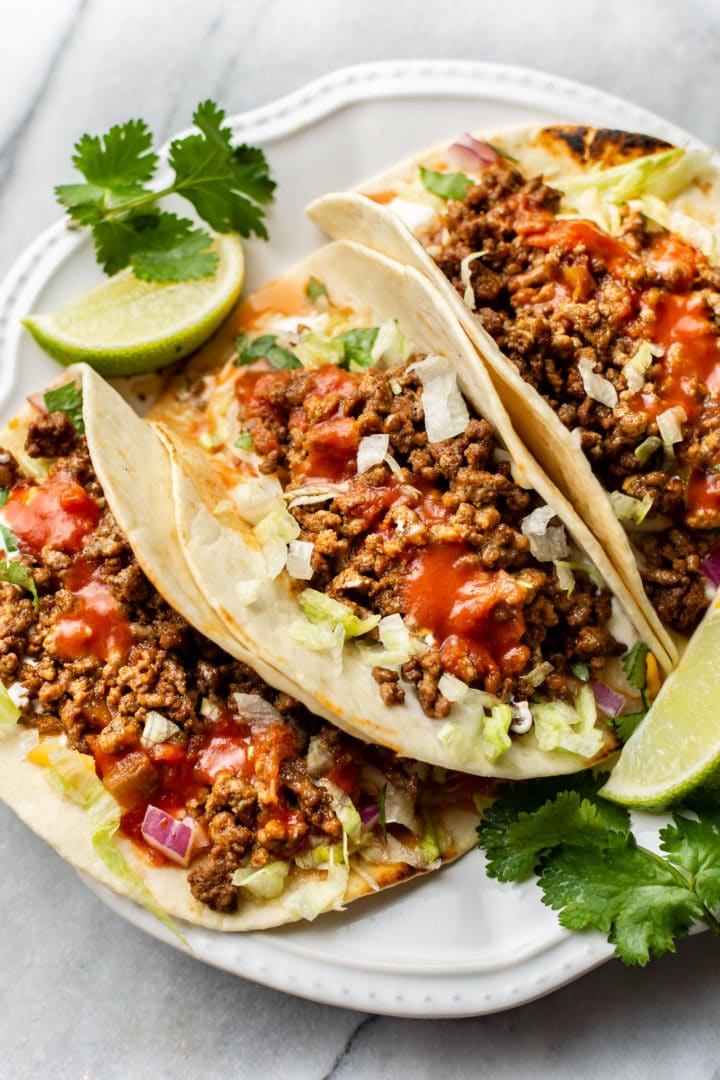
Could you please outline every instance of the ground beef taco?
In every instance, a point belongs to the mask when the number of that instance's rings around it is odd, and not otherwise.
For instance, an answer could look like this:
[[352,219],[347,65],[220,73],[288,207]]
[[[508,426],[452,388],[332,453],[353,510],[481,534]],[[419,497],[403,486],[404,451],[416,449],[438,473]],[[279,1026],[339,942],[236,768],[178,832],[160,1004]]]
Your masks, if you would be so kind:
[[645,135],[558,125],[540,130],[512,130],[433,148],[363,187],[368,195],[329,196],[310,207],[310,216],[333,235],[360,240],[426,273],[440,289],[479,350],[522,437],[600,539],[672,656],[699,623],[720,581],[717,529],[720,525],[720,441],[718,437],[720,358],[717,173],[709,166],[709,152],[677,149]]
[[165,436],[173,458],[178,529],[199,588],[214,599],[238,642],[286,676],[341,728],[416,758],[484,775],[518,778],[579,770],[611,752],[616,743],[607,719],[643,711],[639,686],[627,678],[628,664],[650,645],[661,665],[668,659],[600,547],[519,442],[484,370],[469,362],[470,346],[424,278],[360,247],[330,245],[246,301],[223,335],[176,377],[149,415]]
[[[272,687],[256,671],[190,575],[174,528],[169,459],[155,435],[98,376],[88,369],[42,396],[0,436],[0,533],[5,554],[0,564],[0,797],[69,861],[107,886],[142,903],[162,919],[177,918],[220,930],[260,929],[315,915],[444,865],[474,845],[479,808],[492,789],[489,782],[413,762],[342,733],[298,702],[284,677],[254,662],[274,682]],[[116,485],[132,487],[133,499],[114,499]]]

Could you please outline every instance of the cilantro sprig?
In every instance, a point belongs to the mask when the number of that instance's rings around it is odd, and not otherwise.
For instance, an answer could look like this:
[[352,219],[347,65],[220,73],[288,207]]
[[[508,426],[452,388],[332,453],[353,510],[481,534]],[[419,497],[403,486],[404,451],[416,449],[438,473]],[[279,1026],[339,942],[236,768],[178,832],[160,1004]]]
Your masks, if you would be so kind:
[[[233,362],[235,366],[247,366],[260,359],[266,359],[274,369],[286,369],[301,368],[301,362],[292,350],[278,344],[278,334],[263,334],[254,338],[248,333],[244,332],[236,337],[234,342],[237,355]],[[326,341],[332,344],[339,344],[342,348],[336,361],[339,367],[357,372],[362,371],[374,364],[372,349],[379,332],[378,326],[368,328],[354,328],[343,332]]]
[[263,208],[273,197],[275,186],[262,150],[246,145],[232,146],[232,130],[223,124],[225,113],[211,100],[199,104],[192,118],[198,132],[171,142],[168,159],[175,175],[172,182],[157,192],[149,187],[160,158],[152,148],[154,139],[146,123],[139,119],[113,126],[104,136],[83,135],[76,145],[73,163],[86,182],[60,185],[54,191],[75,225],[91,227],[98,261],[109,275],[131,265],[135,276],[145,281],[166,282],[201,278],[213,275],[219,258],[211,249],[212,235],[189,219],[158,207],[159,200],[172,194],[190,201],[199,217],[218,233],[237,232],[245,237],[253,235],[267,239]]
[[672,822],[660,831],[662,855],[640,846],[631,830],[628,811],[604,800],[597,792],[606,777],[581,776],[501,787],[497,801],[488,809],[478,830],[480,847],[486,852],[488,875],[502,881],[518,881],[536,873],[545,904],[558,912],[561,925],[574,930],[593,928],[606,934],[617,955],[627,964],[646,964],[651,957],[675,951],[675,941],[687,935],[693,923],[704,922],[714,934],[720,933],[716,912],[720,904],[720,789],[706,789],[686,799],[684,808],[672,812]]
[[73,382],[69,382],[48,391],[44,395],[44,402],[49,412],[64,412],[73,424],[78,434],[84,434],[85,430],[83,415],[83,396],[82,389]]
[[20,562],[4,559],[0,561],[0,582],[8,583],[30,593],[34,608],[38,610],[39,598],[36,583],[30,571]]

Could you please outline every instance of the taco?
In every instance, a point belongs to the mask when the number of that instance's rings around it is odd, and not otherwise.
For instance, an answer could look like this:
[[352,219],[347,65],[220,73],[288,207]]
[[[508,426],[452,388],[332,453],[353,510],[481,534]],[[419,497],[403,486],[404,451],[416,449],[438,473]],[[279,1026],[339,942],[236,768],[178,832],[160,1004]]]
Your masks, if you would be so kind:
[[272,688],[256,671],[190,575],[175,530],[169,459],[153,431],[90,369],[75,369],[76,379],[35,398],[35,405],[10,424],[0,439],[1,536],[5,554],[0,566],[0,797],[34,830],[77,867],[111,889],[139,901],[165,921],[171,916],[218,930],[254,930],[308,918],[442,866],[474,845],[481,802],[492,792],[490,782],[400,759],[388,749],[353,740],[301,705],[284,676],[255,663],[273,682]]
[[669,662],[602,549],[518,441],[485,371],[469,362],[470,345],[422,276],[354,245],[329,245],[246,301],[229,329],[174,380],[149,415],[167,440],[173,460],[178,530],[198,586],[214,601],[239,643],[289,680],[342,729],[418,759],[483,775],[520,778],[576,771],[609,754],[617,744],[607,719],[643,709],[639,687],[628,680],[621,660],[652,648],[661,665]]
[[555,127],[497,132],[481,140],[470,136],[425,152],[363,188],[367,195],[328,196],[309,207],[310,217],[333,235],[364,242],[428,275],[444,295],[486,364],[522,438],[590,526],[616,565],[667,650],[674,658],[700,621],[720,581],[720,479],[719,397],[720,389],[720,270],[718,266],[718,175],[709,165],[709,151],[677,149],[648,136],[581,127]]

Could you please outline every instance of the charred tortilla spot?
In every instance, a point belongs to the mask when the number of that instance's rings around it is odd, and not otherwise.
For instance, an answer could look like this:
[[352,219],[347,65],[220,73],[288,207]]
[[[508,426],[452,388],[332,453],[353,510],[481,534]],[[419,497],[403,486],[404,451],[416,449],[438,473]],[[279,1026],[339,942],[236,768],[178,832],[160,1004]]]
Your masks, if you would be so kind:
[[538,134],[537,141],[552,153],[564,152],[578,164],[584,165],[591,164],[609,167],[670,148],[670,144],[653,136],[614,129],[598,129],[575,125],[557,125],[542,129]]
[[607,167],[653,154],[671,147],[666,141],[648,135],[609,129],[596,129],[587,148],[588,160]]
[[556,144],[570,152],[570,156],[582,163],[586,162],[586,137],[590,129],[582,126],[553,126],[541,130],[538,137],[539,143],[552,147]]

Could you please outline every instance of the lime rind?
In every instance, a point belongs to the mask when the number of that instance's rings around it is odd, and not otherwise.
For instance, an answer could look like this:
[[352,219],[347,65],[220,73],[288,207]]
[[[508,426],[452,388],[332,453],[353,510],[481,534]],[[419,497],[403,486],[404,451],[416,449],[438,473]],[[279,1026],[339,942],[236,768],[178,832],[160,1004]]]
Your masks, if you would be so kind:
[[675,672],[666,680],[646,717],[624,747],[608,781],[601,791],[604,797],[626,806],[650,810],[660,810],[678,801],[695,787],[720,781],[720,597],[716,596],[703,621],[695,632]]
[[64,366],[79,362],[87,363],[102,375],[115,376],[154,371],[188,355],[207,340],[236,304],[242,290],[244,267],[242,247],[238,238],[229,235],[216,238],[214,246],[220,257],[218,270],[212,278],[173,283],[149,283],[139,281],[127,270],[98,285],[55,313],[33,315],[24,320],[25,325],[41,348]]

